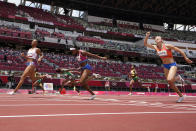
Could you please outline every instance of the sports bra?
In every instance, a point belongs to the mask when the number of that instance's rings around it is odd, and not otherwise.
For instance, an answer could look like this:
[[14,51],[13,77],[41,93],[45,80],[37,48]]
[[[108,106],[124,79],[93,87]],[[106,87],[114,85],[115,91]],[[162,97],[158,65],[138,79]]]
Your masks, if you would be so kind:
[[82,55],[83,50],[79,50],[79,53],[77,57],[78,62],[81,63],[88,61],[87,56]]
[[160,57],[161,58],[172,58],[173,57],[172,52],[169,48],[168,50],[167,48],[164,43],[162,46],[162,49],[158,49],[156,46],[155,48],[157,52],[157,53]]
[[30,49],[29,49],[27,53],[27,57],[33,59],[37,59],[37,51],[36,53],[37,48],[32,48]]

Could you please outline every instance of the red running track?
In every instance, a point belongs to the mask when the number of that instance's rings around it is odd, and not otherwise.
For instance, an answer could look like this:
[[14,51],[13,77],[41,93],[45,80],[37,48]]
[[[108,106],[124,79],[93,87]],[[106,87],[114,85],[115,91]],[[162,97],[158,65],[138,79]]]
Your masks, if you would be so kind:
[[25,95],[19,94],[11,96],[4,94],[0,94],[0,130],[3,131],[169,131],[196,131],[196,125],[195,123],[196,119],[196,97],[186,97],[184,103],[175,103],[177,96],[99,96],[94,100],[88,100],[89,96],[73,96],[69,95],[65,96],[37,95]]

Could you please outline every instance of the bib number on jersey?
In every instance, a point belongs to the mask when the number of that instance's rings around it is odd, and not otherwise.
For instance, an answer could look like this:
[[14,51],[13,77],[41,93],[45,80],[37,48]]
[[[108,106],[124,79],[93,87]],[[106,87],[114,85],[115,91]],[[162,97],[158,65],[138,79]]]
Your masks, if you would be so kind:
[[160,56],[167,56],[167,51],[163,50],[165,51],[159,51],[158,54]]

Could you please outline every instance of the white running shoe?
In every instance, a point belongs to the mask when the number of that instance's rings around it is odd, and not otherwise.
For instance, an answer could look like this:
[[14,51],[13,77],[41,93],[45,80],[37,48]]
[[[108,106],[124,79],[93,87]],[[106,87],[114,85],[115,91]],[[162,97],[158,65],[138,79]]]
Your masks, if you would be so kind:
[[90,100],[94,100],[96,96],[97,95],[93,95],[88,99]]
[[179,97],[177,101],[175,102],[180,103],[184,100],[184,96],[180,97]]
[[150,93],[150,89],[151,88],[147,87],[148,92]]
[[14,95],[17,94],[13,91],[6,93],[10,95]]
[[101,75],[95,73],[91,74],[96,78],[101,78]]
[[129,93],[128,96],[132,96],[132,93]]

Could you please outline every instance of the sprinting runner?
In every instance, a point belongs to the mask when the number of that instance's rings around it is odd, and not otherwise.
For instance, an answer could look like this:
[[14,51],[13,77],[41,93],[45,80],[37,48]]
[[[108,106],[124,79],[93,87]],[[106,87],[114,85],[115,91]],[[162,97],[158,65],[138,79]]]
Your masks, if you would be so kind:
[[44,75],[42,75],[36,71],[35,76],[38,80],[33,83],[32,86],[32,92],[35,93],[35,86],[40,86],[43,91],[43,94],[45,94],[45,91],[43,85],[43,81],[45,78],[49,78],[49,75],[48,74]]
[[88,64],[88,58],[86,57],[89,57],[87,56],[96,58],[104,60],[108,59],[105,57],[101,57],[97,55],[81,50],[76,46],[74,48],[70,48],[70,51],[71,49],[73,55],[77,55],[77,59],[80,65],[82,71],[80,79],[78,83],[80,83],[82,87],[84,87],[92,96],[91,95],[90,100],[92,100],[97,96],[94,93],[89,87],[88,83],[89,79],[88,79],[92,71],[92,67]]
[[[76,85],[79,84],[75,81],[78,81],[76,80],[80,78],[77,76],[82,74],[80,73],[82,72],[76,71],[80,69],[66,69],[60,68],[55,71],[58,73],[64,74],[65,78],[66,79],[62,81],[62,84],[60,89],[59,92],[61,92],[64,87],[65,86],[69,86],[73,87],[74,91],[77,91],[78,93],[78,95],[80,95],[80,91],[77,87],[76,89]],[[102,77],[98,74],[93,73],[92,76],[89,77],[87,81],[89,81],[95,78],[99,78]],[[77,74],[79,75],[76,75]]]
[[131,69],[128,75],[131,80],[130,83],[130,93],[127,95],[132,95],[133,89],[132,90],[133,86],[133,85],[136,81],[138,83],[140,87],[145,88],[147,88],[148,92],[150,92],[150,88],[148,87],[143,86],[141,81],[139,77],[138,76],[137,72],[134,65],[133,66],[132,64]]
[[82,74],[78,71],[73,71],[73,69],[62,69],[60,68],[55,71],[58,73],[64,74],[65,80],[63,80],[61,87],[59,91],[60,93],[66,84],[66,86],[69,86],[73,87],[74,90],[78,92],[78,95],[80,95],[80,93],[79,89],[76,88],[76,83],[75,82],[78,77],[73,73]]
[[25,79],[27,79],[25,78],[29,76],[32,81],[33,84],[36,80],[35,75],[35,70],[38,63],[39,65],[42,60],[43,56],[43,54],[39,48],[37,48],[38,42],[37,40],[33,40],[31,46],[33,47],[28,50],[27,54],[26,56],[23,52],[21,55],[23,57],[27,60],[26,65],[27,66],[23,73],[17,86],[13,92],[11,92],[7,93],[12,95],[15,94],[20,87],[21,87],[24,82]]
[[148,43],[148,39],[150,35],[150,32],[147,32],[144,41],[144,46],[148,47],[152,49],[156,50],[157,53],[160,57],[162,61],[164,67],[164,71],[166,79],[171,88],[179,95],[179,100],[178,98],[177,102],[181,102],[185,99],[184,98],[182,94],[179,90],[175,85],[175,78],[177,70],[177,65],[174,59],[172,54],[172,50],[179,52],[184,58],[186,62],[190,64],[193,63],[186,55],[183,51],[176,47],[170,44],[165,44],[160,36],[156,36],[155,39],[156,45],[150,44]]

